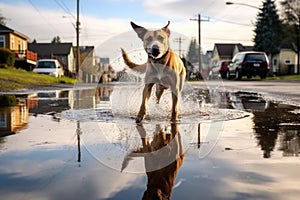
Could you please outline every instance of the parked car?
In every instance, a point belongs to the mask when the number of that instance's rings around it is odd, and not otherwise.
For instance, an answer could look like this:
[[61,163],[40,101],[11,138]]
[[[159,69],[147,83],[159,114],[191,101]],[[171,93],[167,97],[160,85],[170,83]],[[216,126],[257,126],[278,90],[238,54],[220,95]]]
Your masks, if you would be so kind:
[[229,68],[227,72],[227,79],[232,79],[230,78],[235,77],[236,80],[240,80],[243,76],[248,76],[246,77],[251,78],[253,76],[260,76],[262,79],[265,78],[269,70],[269,61],[267,55],[263,52],[250,51],[248,52],[242,52],[238,53],[233,57],[232,62],[229,66]]
[[59,62],[58,60],[54,59],[39,59],[36,66],[32,71],[40,74],[44,74],[57,77],[61,77],[64,76],[64,72],[63,68]]
[[212,67],[210,71],[209,72],[209,78],[210,80],[216,78],[226,78],[227,73],[228,69],[228,66],[231,62],[231,60],[220,60],[217,64],[216,66]]

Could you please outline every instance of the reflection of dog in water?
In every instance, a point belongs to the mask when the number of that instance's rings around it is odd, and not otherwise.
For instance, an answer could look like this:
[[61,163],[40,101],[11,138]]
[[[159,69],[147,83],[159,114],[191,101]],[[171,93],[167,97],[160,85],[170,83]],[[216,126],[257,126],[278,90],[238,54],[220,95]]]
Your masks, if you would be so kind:
[[171,121],[178,121],[178,96],[180,91],[182,90],[186,74],[186,71],[183,63],[180,57],[171,50],[169,42],[170,31],[168,28],[170,21],[166,26],[161,29],[153,31],[147,29],[136,24],[131,21],[131,26],[137,34],[139,38],[143,41],[145,51],[148,55],[148,61],[145,63],[140,65],[132,62],[129,58],[128,54],[122,49],[123,58],[126,64],[130,68],[134,70],[145,74],[145,86],[143,92],[142,103],[138,114],[136,118],[136,122],[139,123],[144,119],[146,112],[147,103],[150,97],[152,88],[155,83],[156,85],[156,91],[157,103],[159,103],[161,97],[165,89],[171,88],[172,94],[172,112]]
[[128,161],[137,154],[142,154],[144,158],[146,172],[148,180],[147,187],[146,191],[144,192],[143,199],[146,200],[165,200],[170,199],[172,190],[177,173],[178,170],[181,166],[184,158],[184,154],[180,136],[177,123],[171,123],[171,130],[168,134],[160,125],[156,125],[156,129],[153,138],[152,142],[149,141],[145,128],[141,125],[137,125],[137,129],[141,137],[143,146],[139,149],[132,152],[125,158],[123,163],[122,170],[128,165]]
[[113,91],[113,88],[115,88],[111,85],[104,85],[98,84],[98,85],[95,91],[95,96],[97,100],[99,97],[99,101],[110,101],[110,97]]

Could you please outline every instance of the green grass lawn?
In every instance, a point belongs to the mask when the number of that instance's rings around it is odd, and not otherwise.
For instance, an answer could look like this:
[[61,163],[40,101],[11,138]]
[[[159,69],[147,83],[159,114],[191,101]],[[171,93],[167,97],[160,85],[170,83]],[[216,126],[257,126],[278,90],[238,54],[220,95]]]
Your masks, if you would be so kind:
[[11,68],[0,68],[0,91],[11,90],[19,89],[24,87],[24,85],[28,84],[37,85],[50,84],[61,83],[74,84],[76,79],[72,79],[68,77],[56,78],[51,76],[39,74],[33,72],[29,72],[24,70]]
[[271,77],[267,77],[267,80],[300,80],[300,75],[284,75],[282,76],[277,76]]
[[[280,76],[269,76],[264,79],[262,79],[258,76],[253,77],[249,79],[250,78],[244,77],[240,80],[245,81],[261,81],[276,80],[299,80],[300,82],[300,75],[282,75]],[[235,78],[231,79],[234,80],[234,79]]]

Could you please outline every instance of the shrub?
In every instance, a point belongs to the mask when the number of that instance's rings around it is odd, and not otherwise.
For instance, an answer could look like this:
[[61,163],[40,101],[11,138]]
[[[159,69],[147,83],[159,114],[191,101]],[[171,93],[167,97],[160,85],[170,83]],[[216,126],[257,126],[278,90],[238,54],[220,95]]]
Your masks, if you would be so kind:
[[11,51],[8,49],[4,48],[0,48],[0,64],[3,65],[14,66],[15,62],[15,54]]
[[6,95],[8,96],[4,95],[0,95],[0,106],[15,106],[17,104],[17,100],[15,95]]

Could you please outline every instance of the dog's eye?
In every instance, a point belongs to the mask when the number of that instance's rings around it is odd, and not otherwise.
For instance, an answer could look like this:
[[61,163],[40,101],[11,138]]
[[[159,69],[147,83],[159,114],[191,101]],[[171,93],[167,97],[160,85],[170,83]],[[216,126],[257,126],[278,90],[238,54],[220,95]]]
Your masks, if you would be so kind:
[[160,42],[164,41],[164,37],[163,37],[159,35],[157,38]]
[[151,42],[153,39],[151,35],[150,37],[146,38],[147,43],[148,42]]

